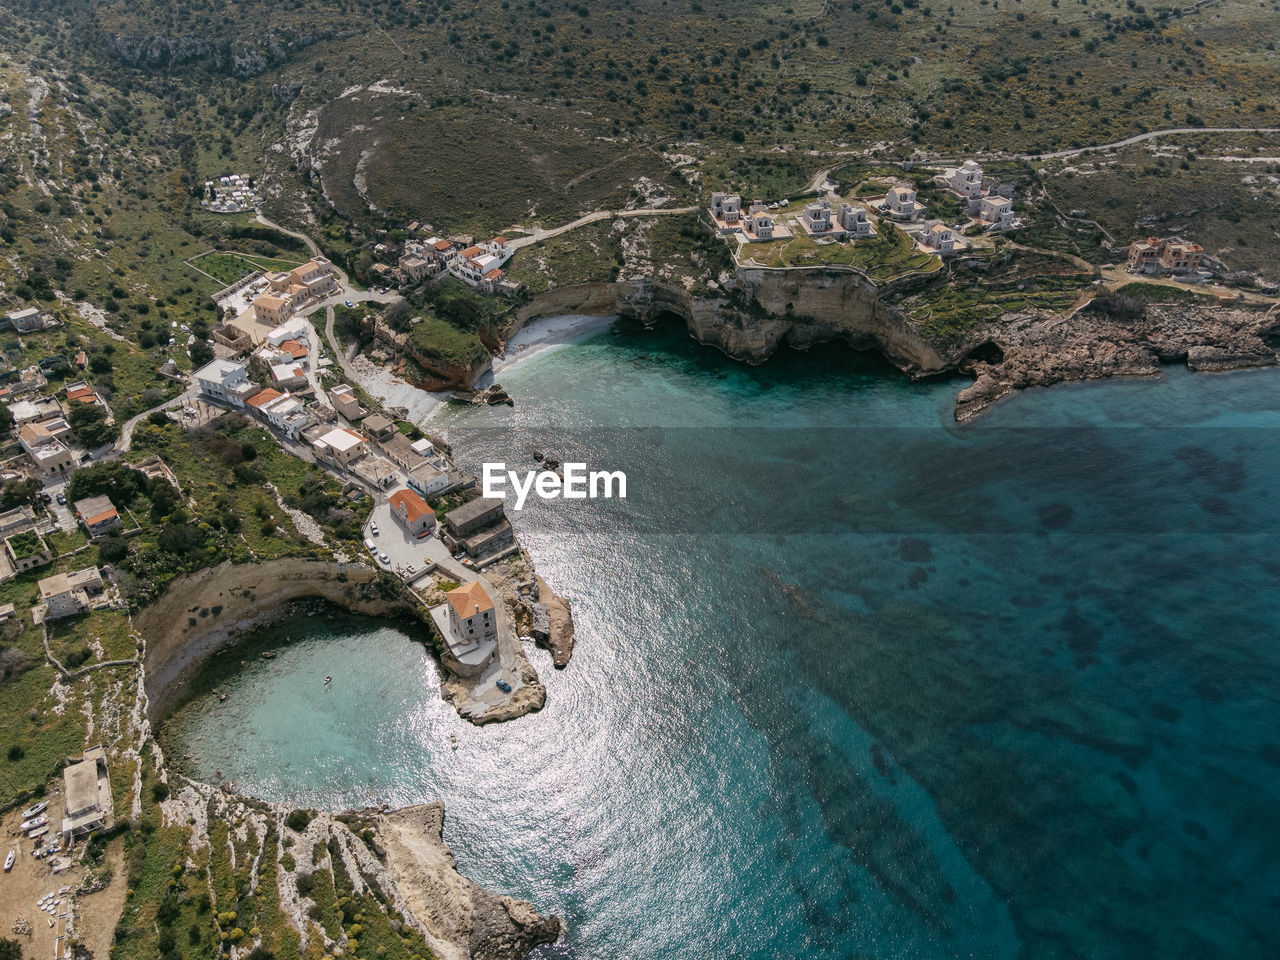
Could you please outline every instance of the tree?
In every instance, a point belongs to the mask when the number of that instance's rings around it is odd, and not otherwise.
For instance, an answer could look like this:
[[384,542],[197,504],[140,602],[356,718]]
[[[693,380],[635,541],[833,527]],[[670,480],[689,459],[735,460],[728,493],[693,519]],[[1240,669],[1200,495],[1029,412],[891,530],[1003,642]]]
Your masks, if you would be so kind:
[[123,537],[113,535],[105,538],[99,542],[99,558],[102,563],[117,564],[128,555],[128,543]]
[[7,405],[0,404],[0,432],[8,431],[13,428],[14,422],[12,413]]
[[20,943],[12,939],[0,939],[0,960],[22,960],[22,952]]
[[80,441],[86,448],[95,449],[114,439],[115,430],[106,424],[106,414],[101,404],[75,404],[67,420]]
[[214,356],[213,349],[209,346],[207,342],[198,340],[191,345],[188,352],[194,364],[198,366],[203,366],[213,360]]
[[74,473],[67,489],[67,497],[73,501],[97,495],[108,495],[117,506],[133,504],[147,479],[144,475],[125,464],[117,461],[106,461],[83,467]]
[[7,510],[25,504],[36,506],[39,502],[40,496],[43,488],[39,480],[31,477],[19,480],[12,480],[6,483],[0,491],[0,506]]

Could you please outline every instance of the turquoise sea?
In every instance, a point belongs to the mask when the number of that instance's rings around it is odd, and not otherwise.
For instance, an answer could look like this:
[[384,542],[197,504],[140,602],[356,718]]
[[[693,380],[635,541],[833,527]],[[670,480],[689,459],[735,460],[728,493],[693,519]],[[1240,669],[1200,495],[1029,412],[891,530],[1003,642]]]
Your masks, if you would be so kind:
[[260,644],[295,641],[219,682],[231,698],[196,697],[166,725],[162,738],[196,776],[233,779],[241,792],[329,808],[445,799],[447,837],[465,874],[565,918],[568,933],[540,958],[700,960],[704,958],[1273,958],[1280,954],[1280,450],[1280,371],[1197,377],[1174,367],[1161,377],[1031,391],[963,427],[951,420],[957,381],[910,383],[877,359],[832,347],[744,368],[670,330],[608,334],[534,358],[501,376],[517,407],[447,410],[433,421],[469,467],[491,459],[529,470],[533,448],[628,474],[627,501],[534,502],[515,521],[543,576],[573,601],[579,642],[570,666],[555,672],[545,652],[531,654],[549,689],[547,709],[515,723],[474,729],[437,698],[435,669],[411,627],[339,614],[299,614],[254,638]]

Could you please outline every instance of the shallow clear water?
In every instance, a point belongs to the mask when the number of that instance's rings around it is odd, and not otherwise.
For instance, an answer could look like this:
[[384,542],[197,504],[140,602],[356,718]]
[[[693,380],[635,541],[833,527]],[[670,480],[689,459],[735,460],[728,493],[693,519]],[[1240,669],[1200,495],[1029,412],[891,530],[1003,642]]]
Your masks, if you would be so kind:
[[512,724],[473,729],[437,698],[435,670],[410,628],[342,615],[301,617],[263,632],[258,642],[295,641],[217,682],[231,699],[197,698],[168,722],[164,737],[200,777],[225,776],[245,792],[325,807],[445,799],[448,837],[464,873],[566,918],[568,934],[541,956],[595,958],[1275,957],[1280,941],[1280,652],[1276,651],[1280,374],[1187,375],[1032,391],[962,428],[950,420],[957,382],[910,384],[877,362],[830,348],[745,369],[670,332],[596,337],[503,373],[517,408],[450,411],[437,418],[467,465],[497,459],[527,470],[534,447],[628,473],[627,502],[533,503],[515,521],[545,578],[573,600],[580,644],[565,672],[533,652],[550,694],[546,710]]

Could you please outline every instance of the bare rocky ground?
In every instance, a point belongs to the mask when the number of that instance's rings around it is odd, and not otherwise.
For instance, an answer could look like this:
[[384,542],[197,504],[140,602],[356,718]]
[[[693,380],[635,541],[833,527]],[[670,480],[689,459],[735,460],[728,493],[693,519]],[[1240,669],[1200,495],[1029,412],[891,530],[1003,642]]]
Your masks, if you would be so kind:
[[1117,376],[1149,376],[1158,374],[1162,364],[1184,363],[1194,371],[1213,372],[1277,365],[1277,353],[1271,337],[1278,321],[1272,312],[1243,306],[1170,304],[1149,306],[1144,317],[1118,320],[1101,313],[1082,310],[1069,317],[1026,316],[1004,321],[988,338],[996,349],[981,349],[961,367],[977,378],[958,395],[955,416],[961,422],[973,419],[1003,397],[1028,387]]

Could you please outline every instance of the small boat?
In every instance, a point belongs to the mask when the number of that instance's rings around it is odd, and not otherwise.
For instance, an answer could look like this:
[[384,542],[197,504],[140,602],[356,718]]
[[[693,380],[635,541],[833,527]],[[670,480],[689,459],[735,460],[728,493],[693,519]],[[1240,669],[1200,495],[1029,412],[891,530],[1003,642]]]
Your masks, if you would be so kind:
[[271,660],[276,657],[276,653],[273,651],[265,651],[260,654],[262,659],[267,660]]
[[49,822],[47,816],[40,816],[35,818],[26,820],[21,823],[20,829],[25,832],[43,826]]
[[4,865],[4,871],[9,872],[13,867],[16,857],[16,852],[14,849],[10,849],[6,858]]
[[43,836],[48,833],[48,826],[41,826],[27,833],[28,839],[35,839]]
[[326,685],[330,684],[332,678],[331,674],[324,679],[324,684]]
[[450,739],[451,749],[456,751],[458,747],[457,739],[456,736],[451,736]]
[[48,806],[48,801],[40,801],[22,812],[21,816],[23,820],[31,819],[43,812]]
[[219,696],[219,702],[225,702],[228,698],[228,694],[224,692],[220,692],[218,696]]

